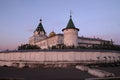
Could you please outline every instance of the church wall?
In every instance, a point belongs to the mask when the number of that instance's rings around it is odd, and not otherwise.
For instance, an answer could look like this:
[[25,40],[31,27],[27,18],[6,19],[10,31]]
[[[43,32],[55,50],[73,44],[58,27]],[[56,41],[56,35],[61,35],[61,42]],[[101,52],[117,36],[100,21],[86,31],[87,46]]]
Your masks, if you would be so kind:
[[42,49],[48,49],[48,47],[52,47],[54,45],[58,44],[62,44],[63,42],[63,36],[55,35],[57,36],[50,37],[40,41],[35,44],[37,45]]
[[36,45],[38,45],[41,49],[45,49],[49,46],[48,45],[47,39],[43,39],[45,40],[42,40],[36,43]]
[[58,44],[63,44],[64,42],[63,35],[59,35],[58,38]]
[[29,38],[29,44],[34,45],[34,37],[33,36]]
[[80,43],[84,43],[93,44],[100,44],[100,41],[96,40],[92,40],[82,39],[78,39],[79,44]]
[[50,47],[54,45],[58,44],[58,40],[59,42],[58,37],[59,36],[54,36],[48,39],[48,44]]

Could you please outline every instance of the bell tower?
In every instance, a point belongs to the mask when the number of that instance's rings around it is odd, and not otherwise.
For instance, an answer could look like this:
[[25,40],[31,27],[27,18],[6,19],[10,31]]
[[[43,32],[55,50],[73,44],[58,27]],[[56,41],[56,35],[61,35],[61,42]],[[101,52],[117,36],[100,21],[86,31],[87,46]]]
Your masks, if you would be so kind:
[[33,36],[30,38],[29,43],[32,44],[36,44],[34,43],[38,42],[43,39],[47,38],[46,33],[42,24],[42,19],[40,19],[40,22],[34,32]]
[[34,32],[34,35],[38,35],[42,36],[46,35],[46,33],[43,27],[42,23],[42,19],[40,19],[40,22],[38,26]]

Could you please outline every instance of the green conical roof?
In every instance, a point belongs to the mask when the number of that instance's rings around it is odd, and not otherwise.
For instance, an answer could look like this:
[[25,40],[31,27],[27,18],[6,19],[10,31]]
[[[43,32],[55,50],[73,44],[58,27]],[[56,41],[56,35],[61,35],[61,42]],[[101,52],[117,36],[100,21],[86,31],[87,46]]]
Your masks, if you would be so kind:
[[73,22],[71,16],[70,18],[66,28],[75,28],[75,26]]
[[35,31],[41,32],[39,31],[41,31],[45,32],[44,28],[42,24],[42,20],[40,18],[40,22],[38,26]]
[[77,29],[79,32],[79,29],[75,27],[75,26],[72,20],[72,16],[70,14],[70,18],[68,23],[66,27],[67,28],[62,29],[63,32],[65,29]]

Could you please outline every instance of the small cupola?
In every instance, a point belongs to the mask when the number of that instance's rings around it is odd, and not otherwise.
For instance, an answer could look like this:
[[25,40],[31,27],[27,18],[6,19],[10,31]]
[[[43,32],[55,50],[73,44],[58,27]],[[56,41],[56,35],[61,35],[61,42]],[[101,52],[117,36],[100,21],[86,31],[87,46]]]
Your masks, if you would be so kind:
[[53,30],[49,35],[49,37],[57,36],[56,35],[56,34]]

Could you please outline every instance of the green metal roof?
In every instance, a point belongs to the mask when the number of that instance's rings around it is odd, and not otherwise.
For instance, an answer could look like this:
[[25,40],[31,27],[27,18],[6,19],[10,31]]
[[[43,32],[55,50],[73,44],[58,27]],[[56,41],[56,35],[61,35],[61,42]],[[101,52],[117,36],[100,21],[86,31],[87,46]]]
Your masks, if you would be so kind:
[[45,32],[44,28],[42,24],[42,20],[40,18],[40,22],[38,26],[35,31],[41,32],[39,31],[41,31]]
[[73,22],[71,16],[70,18],[66,28],[75,28],[75,26]]
[[67,28],[62,29],[63,32],[65,29],[77,29],[79,32],[79,29],[75,27],[74,23],[73,22],[71,17],[72,17],[70,14],[70,18],[68,23],[66,27]]

